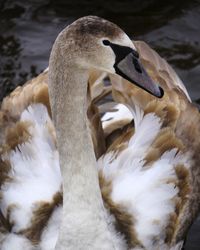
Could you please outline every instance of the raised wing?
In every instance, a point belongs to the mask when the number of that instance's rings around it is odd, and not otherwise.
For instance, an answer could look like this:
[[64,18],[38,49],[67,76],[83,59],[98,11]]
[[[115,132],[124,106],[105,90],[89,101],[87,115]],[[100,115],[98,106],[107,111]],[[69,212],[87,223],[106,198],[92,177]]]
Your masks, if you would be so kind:
[[197,108],[192,105],[186,89],[179,78],[174,71],[156,52],[151,49],[143,42],[134,42],[135,45],[138,49],[143,62],[150,75],[163,87],[165,94],[162,99],[157,99],[144,91],[117,76],[110,76],[113,88],[113,96],[116,102],[124,103],[132,113],[134,121],[134,127],[130,128],[112,143],[107,152],[99,161],[100,182],[105,205],[114,216],[117,227],[125,238],[128,245],[132,248],[140,249],[144,248],[149,249],[180,249],[188,229],[199,211],[200,197],[200,185],[198,184],[200,179],[199,157],[200,147],[200,116]]

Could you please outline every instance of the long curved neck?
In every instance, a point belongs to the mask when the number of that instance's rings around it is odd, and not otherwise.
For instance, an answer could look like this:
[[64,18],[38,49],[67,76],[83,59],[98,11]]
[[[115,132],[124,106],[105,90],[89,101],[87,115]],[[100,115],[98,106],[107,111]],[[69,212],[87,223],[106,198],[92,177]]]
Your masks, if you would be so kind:
[[98,177],[95,158],[91,138],[87,124],[86,109],[87,72],[83,70],[70,66],[65,65],[64,60],[58,46],[54,45],[50,60],[49,73],[49,90],[52,113],[57,135],[58,149],[59,153],[61,170],[63,178],[63,216],[56,248],[57,250],[84,249],[101,249],[110,250],[114,249],[106,221],[106,216],[103,205],[98,181]]

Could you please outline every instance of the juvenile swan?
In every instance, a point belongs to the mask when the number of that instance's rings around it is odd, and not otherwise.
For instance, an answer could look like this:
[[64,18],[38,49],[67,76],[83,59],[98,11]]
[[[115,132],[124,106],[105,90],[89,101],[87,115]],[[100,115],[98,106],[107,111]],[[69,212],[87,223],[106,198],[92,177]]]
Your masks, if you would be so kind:
[[[0,116],[0,131],[7,131],[0,137],[1,145],[0,174],[0,249],[5,250],[83,250],[125,250],[129,249],[164,250],[178,250],[182,248],[184,238],[191,223],[198,212],[199,196],[199,172],[198,168],[199,142],[194,139],[199,137],[199,113],[191,104],[186,90],[180,80],[170,66],[146,45],[141,42],[133,43],[123,31],[115,25],[98,17],[89,16],[77,20],[60,33],[53,46],[49,63],[48,82],[50,106],[48,100],[46,73],[41,74],[35,81],[24,86],[23,91],[19,88],[3,101]],[[102,118],[104,134],[100,133],[102,129],[97,117],[98,111],[88,104],[87,89],[91,71],[105,71],[110,78],[114,100],[123,104],[116,105],[113,112],[107,112]],[[100,159],[96,160],[94,152],[102,137],[103,142],[105,136],[106,142],[106,149]],[[92,145],[93,134],[95,130],[101,134],[96,141]],[[189,120],[187,114],[193,114]],[[194,133],[188,133],[190,127]],[[63,209],[62,206],[62,190],[63,192]],[[159,82],[161,87],[154,83]],[[21,101],[17,100],[20,95]]]
[[86,17],[78,20],[61,32],[56,40],[51,53],[49,68],[49,91],[54,123],[56,130],[61,169],[63,180],[63,218],[56,249],[115,249],[112,232],[109,229],[99,187],[96,163],[92,143],[87,125],[86,112],[86,96],[88,73],[89,68],[96,68],[114,74],[118,73],[137,83],[159,97],[163,94],[162,89],[152,82],[140,64],[136,50],[131,41],[125,33],[115,25],[102,19],[95,17]]

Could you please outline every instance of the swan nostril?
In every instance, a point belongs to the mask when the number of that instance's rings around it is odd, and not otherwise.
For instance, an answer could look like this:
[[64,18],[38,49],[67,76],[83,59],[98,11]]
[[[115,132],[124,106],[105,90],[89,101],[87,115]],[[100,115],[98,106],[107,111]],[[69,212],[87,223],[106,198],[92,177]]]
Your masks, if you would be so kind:
[[105,46],[110,46],[110,41],[108,40],[104,40],[102,41]]
[[137,58],[138,60],[139,56],[139,53],[137,51],[133,50],[132,52],[133,56]]
[[164,90],[159,86],[160,94],[159,98],[162,98],[164,94]]
[[133,58],[133,63],[136,71],[141,74],[142,72],[142,70],[139,64],[138,60],[137,60]]

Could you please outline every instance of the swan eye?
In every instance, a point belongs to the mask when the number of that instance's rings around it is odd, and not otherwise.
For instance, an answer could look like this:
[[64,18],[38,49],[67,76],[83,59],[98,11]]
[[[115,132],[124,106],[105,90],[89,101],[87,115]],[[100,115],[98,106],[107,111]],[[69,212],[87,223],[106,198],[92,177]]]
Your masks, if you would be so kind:
[[104,40],[102,41],[105,46],[110,46],[110,41],[108,40]]

